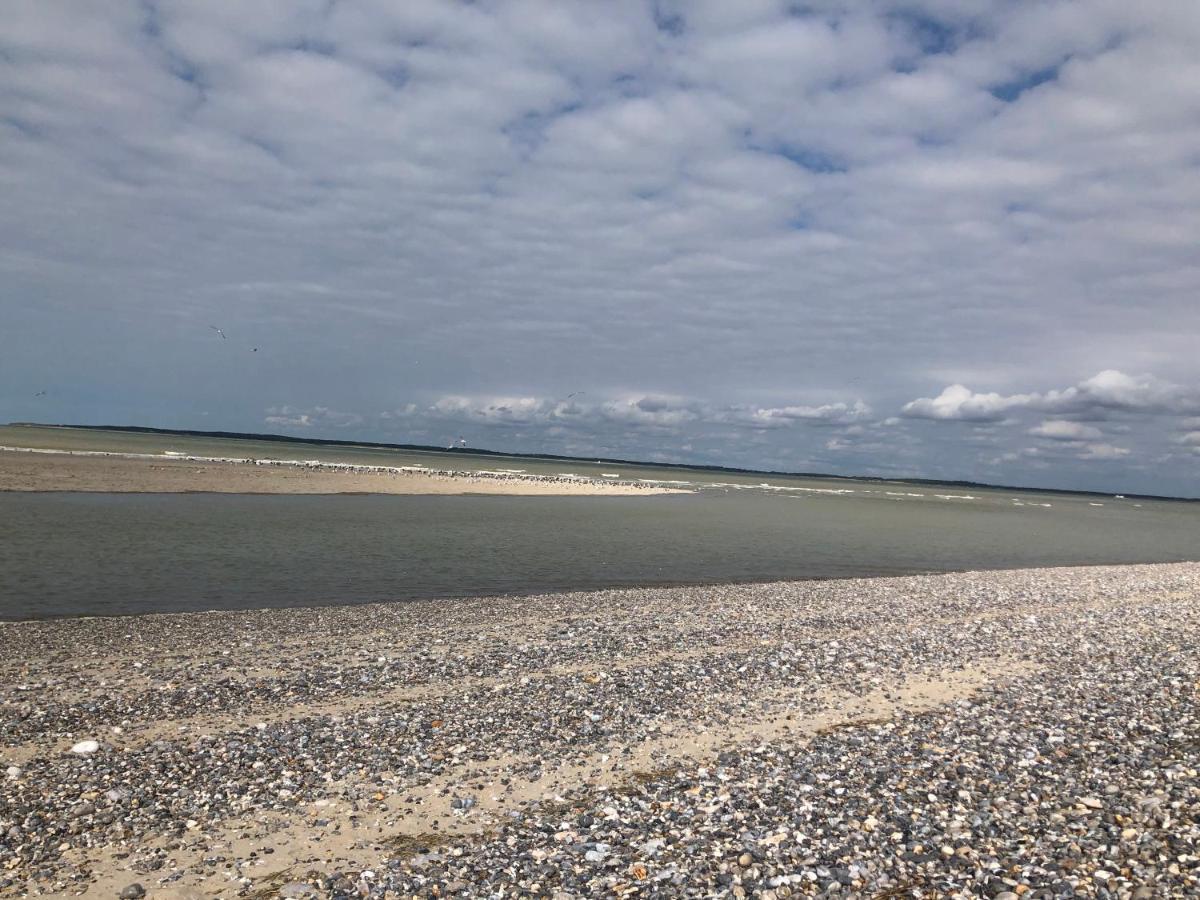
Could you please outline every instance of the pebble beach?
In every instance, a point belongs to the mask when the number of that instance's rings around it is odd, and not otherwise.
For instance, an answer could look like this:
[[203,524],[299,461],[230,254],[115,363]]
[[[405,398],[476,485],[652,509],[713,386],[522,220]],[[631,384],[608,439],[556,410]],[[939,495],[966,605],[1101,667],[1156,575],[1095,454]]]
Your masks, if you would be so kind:
[[589,897],[1138,898],[1200,896],[1200,564],[1186,563],[578,593],[393,604],[0,623],[0,896],[189,897]]

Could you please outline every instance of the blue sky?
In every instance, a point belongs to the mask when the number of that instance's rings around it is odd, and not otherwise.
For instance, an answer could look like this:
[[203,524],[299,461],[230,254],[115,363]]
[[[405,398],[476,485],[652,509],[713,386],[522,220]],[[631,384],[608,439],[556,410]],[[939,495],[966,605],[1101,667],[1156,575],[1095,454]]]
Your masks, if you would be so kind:
[[463,436],[471,446],[802,470],[974,479],[1055,486],[1200,495],[1200,5],[1172,2],[921,0],[917,2],[703,3],[35,3],[8,3],[0,57],[0,420],[143,424],[435,444]]

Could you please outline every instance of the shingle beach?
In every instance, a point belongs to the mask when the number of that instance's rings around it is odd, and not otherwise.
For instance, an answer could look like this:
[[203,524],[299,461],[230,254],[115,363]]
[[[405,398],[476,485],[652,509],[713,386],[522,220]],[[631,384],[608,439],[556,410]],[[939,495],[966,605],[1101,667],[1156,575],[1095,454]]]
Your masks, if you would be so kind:
[[525,597],[0,624],[0,894],[117,897],[965,897],[1200,897],[1200,563],[971,573],[880,579],[610,591]]

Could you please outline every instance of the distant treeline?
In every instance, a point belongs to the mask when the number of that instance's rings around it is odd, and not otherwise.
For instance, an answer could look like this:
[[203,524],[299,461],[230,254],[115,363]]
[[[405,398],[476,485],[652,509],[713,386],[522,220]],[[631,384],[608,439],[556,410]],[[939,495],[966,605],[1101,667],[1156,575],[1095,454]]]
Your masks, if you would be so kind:
[[[712,471],[739,475],[801,477],[831,480],[1018,491],[1026,493],[1073,495],[1089,497],[1113,497],[1111,493],[1104,492],[1030,487],[955,480],[868,476],[863,475],[847,476],[816,472],[791,472],[740,468],[709,464],[666,463],[603,457],[580,457],[541,453],[504,452],[475,448],[446,447],[430,445],[341,440],[254,433],[169,429],[138,426],[103,425],[48,425],[41,423],[13,422],[13,426],[46,427],[245,440],[291,444],[417,451],[459,455],[559,461],[592,464],[611,464],[683,471]],[[1128,493],[1123,496],[1130,498],[1184,502],[1198,502],[1188,498]]]

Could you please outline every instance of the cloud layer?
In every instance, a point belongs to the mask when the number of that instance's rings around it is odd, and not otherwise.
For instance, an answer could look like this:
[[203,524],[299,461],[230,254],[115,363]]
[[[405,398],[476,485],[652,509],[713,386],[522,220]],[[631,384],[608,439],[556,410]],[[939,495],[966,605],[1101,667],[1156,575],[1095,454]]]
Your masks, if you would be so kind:
[[1200,411],[1200,389],[1189,389],[1166,382],[1149,375],[1131,376],[1115,370],[1106,370],[1077,384],[1061,390],[1003,396],[997,393],[975,393],[961,384],[950,385],[935,398],[921,398],[903,405],[902,414],[909,417],[948,421],[994,422],[1002,420],[1013,410],[1029,410],[1078,416],[1093,419],[1104,419],[1116,413],[1157,413],[1180,415]]
[[1200,141],[1200,6],[1166,0],[996,0],[853,3],[716,2],[510,3],[57,3],[18,0],[6,6],[0,53],[0,418],[318,431],[378,439],[438,441],[462,429],[474,444],[804,468],[1200,493],[1187,417],[1198,415],[1200,179],[1195,177]]

